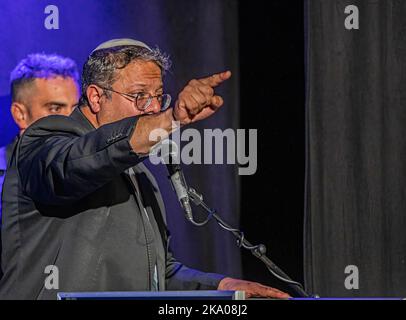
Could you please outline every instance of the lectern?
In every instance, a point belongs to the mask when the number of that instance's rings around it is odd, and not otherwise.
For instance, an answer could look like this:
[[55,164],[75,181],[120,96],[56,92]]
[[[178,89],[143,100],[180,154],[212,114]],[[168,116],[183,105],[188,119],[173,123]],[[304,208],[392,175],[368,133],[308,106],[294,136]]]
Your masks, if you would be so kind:
[[196,291],[156,291],[112,292],[61,292],[57,294],[57,299],[60,300],[245,300],[245,291],[227,291],[205,290],[198,290]]

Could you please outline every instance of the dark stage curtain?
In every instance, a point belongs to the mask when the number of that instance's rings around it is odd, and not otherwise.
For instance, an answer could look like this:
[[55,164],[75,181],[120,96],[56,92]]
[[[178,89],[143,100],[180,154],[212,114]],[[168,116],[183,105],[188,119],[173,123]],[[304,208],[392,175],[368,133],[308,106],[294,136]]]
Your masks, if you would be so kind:
[[[366,1],[354,1],[312,0],[306,2],[307,26],[307,164],[305,234],[305,274],[307,290],[323,296],[405,296],[406,290],[406,79],[406,2],[392,0]],[[356,5],[359,10],[359,30],[347,30],[343,24],[347,16],[344,12],[346,5]],[[344,269],[350,265],[357,266],[359,271],[359,289],[348,290],[345,286],[345,277],[354,276],[354,272],[346,274]]]
[[[4,1],[0,4],[0,44],[0,145],[6,144],[18,133],[9,113],[9,74],[19,60],[32,52],[56,53],[70,57],[76,60],[80,68],[90,52],[100,43],[109,39],[129,37],[143,41],[153,46],[157,46],[170,55],[173,65],[165,80],[165,87],[175,100],[179,91],[192,78],[206,76],[229,69],[235,74],[228,82],[219,87],[218,92],[223,95],[225,105],[219,113],[210,119],[192,127],[201,131],[205,128],[237,128],[239,123],[238,30],[238,2],[234,0],[219,1],[215,0],[130,0],[104,1],[56,0],[51,3],[59,8],[59,30],[47,30],[44,26],[45,17],[44,10],[50,1],[24,0]],[[167,207],[168,215],[167,220],[173,236],[173,249],[179,260],[190,266],[206,271],[222,273],[237,277],[241,276],[240,251],[231,235],[217,227],[214,222],[200,229],[186,222],[182,211],[168,181],[166,167],[149,165],[159,182]],[[239,225],[239,180],[236,165],[201,165],[183,166],[188,183],[203,193],[208,204],[216,208],[226,221],[235,226]],[[197,218],[201,220],[202,216],[196,210]]]

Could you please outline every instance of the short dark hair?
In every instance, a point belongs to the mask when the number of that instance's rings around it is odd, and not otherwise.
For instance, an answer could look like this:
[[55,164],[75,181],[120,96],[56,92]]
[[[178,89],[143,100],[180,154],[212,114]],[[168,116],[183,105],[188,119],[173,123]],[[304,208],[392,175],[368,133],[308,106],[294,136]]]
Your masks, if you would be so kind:
[[[130,63],[135,60],[149,61],[153,61],[160,67],[162,74],[170,68],[170,64],[169,56],[161,52],[158,48],[150,50],[144,47],[133,45],[123,45],[94,51],[88,58],[83,67],[81,82],[82,82],[82,92],[79,105],[88,105],[89,103],[86,92],[88,87],[93,84],[106,88],[110,88],[117,79],[116,76],[116,71],[124,68]],[[109,91],[105,91],[106,98],[111,98],[111,94]]]
[[22,59],[10,74],[10,79],[12,102],[20,100],[19,94],[20,90],[30,84],[36,79],[39,78],[47,79],[60,76],[66,78],[72,78],[79,85],[79,72],[76,64],[72,59],[55,54],[36,53],[34,54],[29,54],[26,58]]

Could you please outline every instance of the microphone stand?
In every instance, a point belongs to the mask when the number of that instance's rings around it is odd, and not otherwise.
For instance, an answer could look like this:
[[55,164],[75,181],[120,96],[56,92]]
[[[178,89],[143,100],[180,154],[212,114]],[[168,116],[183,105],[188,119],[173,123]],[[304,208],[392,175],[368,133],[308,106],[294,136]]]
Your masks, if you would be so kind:
[[231,232],[237,239],[237,244],[242,247],[251,251],[251,253],[265,264],[267,268],[275,277],[284,282],[300,297],[311,297],[311,295],[307,293],[299,282],[294,281],[276,265],[266,256],[266,249],[265,245],[261,244],[255,246],[245,239],[243,232],[230,226],[217,214],[215,210],[210,208],[203,200],[203,196],[194,189],[189,187],[188,194],[194,204],[203,208],[208,214],[208,219],[200,223],[188,218],[188,221],[197,226],[203,226],[213,217],[221,227],[226,230]]

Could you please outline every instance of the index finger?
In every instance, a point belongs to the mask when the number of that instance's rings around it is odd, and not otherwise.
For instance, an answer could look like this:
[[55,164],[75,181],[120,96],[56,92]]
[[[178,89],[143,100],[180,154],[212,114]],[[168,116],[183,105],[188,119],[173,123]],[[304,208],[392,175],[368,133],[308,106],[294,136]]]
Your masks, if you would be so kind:
[[202,83],[211,87],[215,87],[231,77],[231,73],[230,71],[226,71],[221,73],[213,74],[212,76],[200,79],[199,79]]

